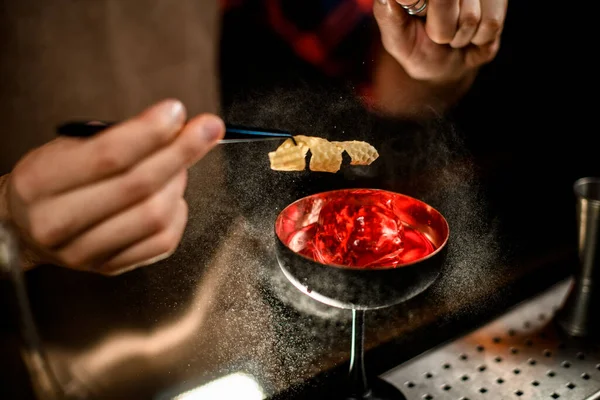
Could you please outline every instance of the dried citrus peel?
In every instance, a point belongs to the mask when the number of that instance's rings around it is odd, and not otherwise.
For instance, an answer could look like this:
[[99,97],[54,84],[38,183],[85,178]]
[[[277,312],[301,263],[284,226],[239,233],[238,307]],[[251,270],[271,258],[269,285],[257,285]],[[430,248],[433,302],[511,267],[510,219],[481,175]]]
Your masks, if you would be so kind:
[[297,144],[296,146],[291,139],[288,139],[278,147],[275,151],[268,154],[270,159],[271,169],[278,171],[303,171],[306,167],[306,155],[310,149],[311,155],[309,169],[316,172],[327,172],[334,173],[340,170],[342,162],[342,155],[344,151],[351,157],[351,165],[369,165],[379,157],[377,150],[367,142],[361,141],[335,141],[331,142],[323,138],[300,135],[294,137]]

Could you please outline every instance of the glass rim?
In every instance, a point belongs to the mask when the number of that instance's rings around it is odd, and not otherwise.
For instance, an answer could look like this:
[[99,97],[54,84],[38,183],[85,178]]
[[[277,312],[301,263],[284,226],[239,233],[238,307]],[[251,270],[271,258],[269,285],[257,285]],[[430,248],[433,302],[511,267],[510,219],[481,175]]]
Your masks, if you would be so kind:
[[584,177],[576,180],[573,185],[573,190],[576,196],[581,199],[591,202],[595,204],[600,205],[600,195],[595,197],[591,197],[585,194],[583,188],[589,185],[595,185],[598,187],[598,191],[600,194],[600,177]]

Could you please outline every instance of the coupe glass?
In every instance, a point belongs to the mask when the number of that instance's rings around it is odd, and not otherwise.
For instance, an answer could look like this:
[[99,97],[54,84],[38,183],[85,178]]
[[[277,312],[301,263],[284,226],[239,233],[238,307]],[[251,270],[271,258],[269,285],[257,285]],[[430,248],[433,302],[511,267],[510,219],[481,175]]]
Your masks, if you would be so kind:
[[[340,396],[344,399],[379,400],[405,399],[399,389],[379,378],[367,380],[364,364],[365,311],[392,306],[412,298],[430,286],[438,276],[445,261],[449,229],[446,219],[435,209],[420,200],[398,193],[375,189],[344,189],[315,194],[298,200],[287,206],[278,216],[275,223],[276,254],[279,265],[287,279],[299,290],[316,300],[328,305],[352,311],[352,336],[348,391]],[[394,257],[390,257],[380,248],[390,244],[401,244]],[[377,235],[371,235],[373,244],[368,242],[368,232],[386,236],[384,242],[376,243]],[[356,252],[348,251],[354,245]]]

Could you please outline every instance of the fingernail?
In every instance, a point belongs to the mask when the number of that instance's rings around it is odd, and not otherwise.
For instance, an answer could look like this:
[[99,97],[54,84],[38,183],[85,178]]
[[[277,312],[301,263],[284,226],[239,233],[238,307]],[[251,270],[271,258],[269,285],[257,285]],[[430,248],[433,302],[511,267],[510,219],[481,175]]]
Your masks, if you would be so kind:
[[159,103],[153,111],[157,113],[166,119],[172,124],[178,124],[183,122],[185,118],[185,109],[183,104],[179,100],[173,99],[169,99]]
[[383,5],[386,5],[387,4],[387,0],[378,0],[379,3]]
[[211,142],[215,141],[221,138],[225,129],[223,121],[219,118],[215,116],[205,116],[202,125],[201,133],[204,139]]

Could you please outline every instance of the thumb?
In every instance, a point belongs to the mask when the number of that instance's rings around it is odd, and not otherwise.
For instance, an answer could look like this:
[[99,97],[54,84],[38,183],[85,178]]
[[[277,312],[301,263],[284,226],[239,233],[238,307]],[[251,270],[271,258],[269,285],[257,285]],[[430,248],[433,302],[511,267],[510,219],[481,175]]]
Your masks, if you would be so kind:
[[[373,13],[379,27],[383,46],[394,58],[399,61],[409,56],[414,48],[416,43],[417,24],[421,22],[419,18],[416,18],[408,14],[396,0],[375,0],[373,7]],[[414,4],[416,0],[400,0],[409,5]]]

